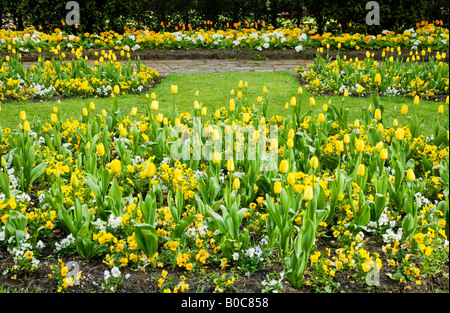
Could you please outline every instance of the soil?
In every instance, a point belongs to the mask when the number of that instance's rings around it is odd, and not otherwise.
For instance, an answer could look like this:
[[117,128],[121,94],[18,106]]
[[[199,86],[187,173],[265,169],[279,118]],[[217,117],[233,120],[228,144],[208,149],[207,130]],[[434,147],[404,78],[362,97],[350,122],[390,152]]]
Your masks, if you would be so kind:
[[[168,275],[173,277],[176,283],[180,281],[180,276],[184,275],[189,286],[189,293],[213,294],[215,286],[211,278],[213,274],[225,274],[217,265],[204,267],[204,271],[188,273],[177,267],[173,269],[171,265],[167,265],[163,268],[147,268],[135,270],[130,269],[122,270],[122,277],[128,274],[129,278],[124,278],[124,285],[113,293],[149,293],[153,294],[159,293],[158,280],[163,269],[168,271]],[[439,275],[421,278],[422,284],[418,285],[413,282],[399,283],[391,279],[386,275],[389,270],[386,260],[382,259],[384,264],[379,275],[379,286],[368,287],[355,279],[354,273],[338,271],[332,280],[339,286],[327,292],[336,293],[422,293],[449,291],[449,262],[447,261],[442,271]],[[58,264],[56,253],[52,248],[45,247],[39,257],[40,263],[38,270],[31,274],[19,274],[15,277],[10,273],[4,273],[5,270],[12,267],[14,263],[6,249],[0,250],[0,286],[12,291],[16,290],[24,292],[51,293],[57,293],[57,281],[47,276],[52,273],[50,266]],[[68,289],[67,293],[110,293],[102,287],[105,270],[112,270],[109,266],[102,262],[103,256],[96,256],[90,261],[84,260],[77,253],[61,259],[66,265],[71,261],[77,262],[82,273],[80,283]],[[226,293],[259,294],[264,288],[262,282],[266,279],[266,275],[272,273],[279,273],[284,270],[282,262],[272,262],[266,264],[252,275],[247,276],[237,271],[236,280],[232,287],[225,291]],[[289,294],[322,293],[328,291],[318,290],[306,285],[295,290],[288,280],[284,279],[284,288],[280,292]],[[336,242],[330,237],[321,236],[317,243],[317,250],[325,254],[327,248],[336,248]],[[383,259],[382,244],[370,242],[367,249],[370,253],[377,252]],[[308,268],[305,274],[306,281],[310,278]],[[230,273],[230,266],[226,272]],[[61,232],[58,236],[64,236]]]

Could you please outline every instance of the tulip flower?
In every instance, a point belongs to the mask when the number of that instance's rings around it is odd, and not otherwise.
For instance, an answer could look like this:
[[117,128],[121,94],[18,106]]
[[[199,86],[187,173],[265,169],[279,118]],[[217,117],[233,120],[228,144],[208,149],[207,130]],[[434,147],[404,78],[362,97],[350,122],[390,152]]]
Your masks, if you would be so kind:
[[304,192],[303,199],[303,200],[307,201],[311,201],[313,198],[313,188],[311,186],[307,186]]
[[296,180],[295,174],[291,172],[291,173],[288,174],[287,179],[288,184],[292,186],[295,184]]
[[29,123],[26,119],[23,126],[25,132],[28,132],[26,133],[30,132],[31,128],[30,129],[30,125]]
[[281,173],[285,174],[285,172],[286,174],[289,168],[289,165],[287,161],[288,160],[282,160],[280,163],[279,169]]
[[316,102],[315,104],[315,99],[312,97],[310,97],[309,100],[309,102],[311,106],[315,106]]
[[104,143],[99,143],[101,144],[97,145],[96,150],[98,155],[101,157],[105,155],[105,148],[103,144]]
[[408,106],[406,105],[402,105],[401,112],[402,115],[406,115],[408,112]]
[[280,194],[282,189],[282,186],[280,181],[276,181],[274,184],[274,193],[276,194]]
[[121,165],[121,161],[117,159],[116,159],[111,162],[111,171],[114,173],[120,173],[122,169]]
[[360,164],[358,167],[357,174],[358,176],[363,177],[365,174],[365,166],[364,164]]
[[374,113],[374,117],[377,121],[381,120],[381,110],[377,108]]
[[386,160],[388,157],[388,149],[384,148],[385,149],[380,150],[380,157],[382,160]]
[[177,95],[178,90],[178,86],[176,85],[171,85],[171,93],[175,95],[176,93]]
[[408,168],[407,175],[407,180],[413,182],[415,179],[416,178],[414,172],[412,168],[410,168],[409,170]]
[[239,178],[236,177],[233,182],[233,187],[236,191],[237,190],[240,188],[240,182]]

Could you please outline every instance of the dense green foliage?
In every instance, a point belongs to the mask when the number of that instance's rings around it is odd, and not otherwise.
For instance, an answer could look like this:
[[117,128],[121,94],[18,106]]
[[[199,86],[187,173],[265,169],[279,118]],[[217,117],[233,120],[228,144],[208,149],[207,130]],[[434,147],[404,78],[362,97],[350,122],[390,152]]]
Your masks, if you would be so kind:
[[[426,1],[422,0],[397,0],[393,1],[381,0],[377,1],[380,6],[380,26],[368,26],[365,22],[366,15],[370,12],[366,8],[366,0],[274,0],[270,1],[260,0],[170,0],[163,1],[155,0],[137,0],[129,1],[107,0],[85,0],[80,2],[80,23],[78,31],[102,31],[109,29],[117,31],[126,26],[134,26],[135,23],[147,25],[152,29],[161,29],[171,22],[172,25],[189,24],[193,27],[204,26],[205,21],[210,21],[210,25],[214,27],[226,27],[227,23],[232,27],[234,23],[256,22],[260,23],[263,21],[276,27],[286,23],[300,24],[304,18],[312,17],[318,32],[339,30],[338,24],[342,25],[342,30],[347,30],[349,24],[358,25],[362,32],[379,32],[384,29],[394,29],[408,27],[413,27],[417,21],[426,20],[443,20],[444,26],[448,27],[448,15],[449,9],[447,1],[441,0]],[[0,27],[7,27],[13,24],[20,29],[31,25],[48,29],[61,26],[61,22],[69,12],[65,7],[68,0],[0,0]]]

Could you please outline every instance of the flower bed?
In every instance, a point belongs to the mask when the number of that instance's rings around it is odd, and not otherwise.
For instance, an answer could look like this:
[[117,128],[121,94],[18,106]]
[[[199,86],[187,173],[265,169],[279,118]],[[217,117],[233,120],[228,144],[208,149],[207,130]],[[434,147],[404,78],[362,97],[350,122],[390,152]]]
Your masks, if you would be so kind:
[[[356,57],[348,59],[345,55],[342,57],[338,55],[333,59],[327,54],[324,59],[321,54],[317,54],[313,64],[306,67],[298,67],[296,71],[301,82],[305,84],[308,91],[316,95],[331,92],[335,94],[347,94],[362,96],[375,93],[386,96],[394,96],[419,97],[425,99],[445,98],[449,92],[449,64],[441,61],[446,57],[446,53],[436,53],[431,56],[431,50],[411,52],[407,58],[400,57],[396,54],[401,54],[401,50],[395,51],[391,49],[387,54],[383,52],[384,57],[380,63],[374,59],[373,55],[368,50],[364,59],[360,60]],[[422,60],[427,55],[428,63]]]
[[13,49],[23,53],[50,50],[58,45],[64,50],[81,47],[85,50],[90,49],[107,49],[133,51],[156,49],[246,49],[257,51],[263,51],[269,49],[290,49],[300,52],[305,49],[316,49],[323,46],[329,49],[352,50],[379,50],[384,48],[399,47],[406,49],[419,50],[428,48],[439,51],[448,50],[449,32],[438,23],[418,23],[417,28],[405,30],[402,34],[386,30],[376,36],[372,35],[356,33],[344,33],[334,34],[330,33],[318,34],[307,27],[303,27],[276,29],[271,26],[262,29],[250,28],[244,28],[220,30],[210,29],[181,29],[177,31],[165,31],[157,32],[146,29],[127,29],[122,33],[107,31],[97,34],[72,34],[57,28],[53,33],[44,33],[32,28],[23,31],[5,30],[0,30],[0,52],[8,52]]
[[[174,100],[171,114],[160,114],[157,95],[152,95],[146,111],[120,112],[120,97],[113,97],[111,110],[97,112],[94,105],[84,108],[82,115],[63,121],[56,106],[47,121],[28,121],[24,111],[21,115],[21,127],[0,130],[1,156],[0,187],[0,249],[5,261],[0,261],[7,281],[16,281],[49,273],[46,282],[53,291],[68,292],[78,290],[115,291],[129,288],[128,275],[135,281],[149,278],[152,282],[146,291],[161,292],[221,292],[247,290],[241,282],[258,276],[260,291],[338,291],[352,281],[356,290],[387,290],[392,291],[419,290],[424,283],[448,274],[449,185],[448,160],[449,149],[448,126],[434,122],[433,136],[423,136],[420,119],[410,113],[406,124],[390,127],[383,121],[383,105],[375,98],[371,109],[363,108],[357,121],[348,121],[348,107],[343,102],[327,104],[319,115],[312,115],[300,97],[293,97],[284,116],[267,116],[268,97],[261,97],[255,107],[249,104],[241,81],[227,107],[208,113],[207,107],[195,101],[194,114],[178,113]],[[89,269],[93,267],[107,269],[103,276],[92,276]],[[425,288],[449,288],[445,285],[429,285]],[[68,262],[79,267],[69,273]],[[177,97],[177,86],[172,87],[173,98]],[[315,106],[315,99],[310,97],[309,106]],[[199,156],[197,147],[204,149]]]
[[73,52],[78,56],[70,61],[64,61],[64,52],[60,58],[53,58],[46,61],[44,57],[40,57],[37,63],[25,69],[19,55],[15,53],[13,57],[6,56],[5,59],[0,59],[0,102],[11,100],[46,99],[56,95],[68,97],[75,96],[89,97],[94,96],[109,96],[114,93],[140,93],[147,90],[160,78],[158,72],[144,65],[138,60],[132,63],[130,57],[127,62],[118,62],[116,56],[103,51],[101,55],[91,64],[81,56],[82,52],[78,50]]

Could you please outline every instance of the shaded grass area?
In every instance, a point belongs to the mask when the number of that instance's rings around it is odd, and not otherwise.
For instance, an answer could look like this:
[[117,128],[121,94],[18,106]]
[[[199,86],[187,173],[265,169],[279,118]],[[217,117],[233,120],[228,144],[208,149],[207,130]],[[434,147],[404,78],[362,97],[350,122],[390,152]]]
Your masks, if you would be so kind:
[[[247,82],[248,86],[242,88],[244,104],[253,107],[260,108],[261,104],[257,103],[257,97],[261,96],[269,101],[268,115],[285,115],[285,105],[293,96],[297,96],[297,103],[302,105],[304,111],[310,108],[309,101],[311,94],[306,91],[300,96],[298,92],[299,83],[293,74],[286,72],[230,72],[226,73],[184,74],[172,74],[163,79],[161,83],[148,92],[149,96],[154,91],[159,102],[159,112],[167,114],[171,113],[173,101],[175,101],[179,112],[193,112],[195,99],[208,108],[208,115],[213,116],[216,109],[223,107],[228,108],[231,89],[237,94],[239,81]],[[28,102],[15,102],[3,103],[0,113],[0,126],[4,128],[14,128],[20,124],[19,114],[22,110],[26,111],[27,117],[30,122],[37,121],[49,121],[53,106],[58,106],[64,119],[72,116],[79,117],[84,106],[89,107],[89,102],[94,102],[98,112],[112,107],[112,98],[70,98],[62,100],[59,106],[56,101]],[[407,120],[400,113],[401,106],[406,103],[409,107],[408,115],[416,115],[425,121],[424,135],[431,135],[431,127],[434,119],[438,118],[442,125],[449,125],[448,106],[444,104],[445,109],[443,114],[438,115],[438,106],[443,102],[423,101],[417,106],[413,106],[413,99],[394,97],[380,97],[381,103],[385,108],[383,119],[385,127],[392,127],[392,122],[396,117],[401,123]],[[129,113],[134,106],[138,109],[138,114],[143,112],[152,101],[144,94],[139,95],[120,95],[119,104],[122,113]],[[353,121],[361,116],[361,109],[368,106],[373,102],[372,98],[354,98],[350,97],[345,99],[345,107],[349,108],[349,121]],[[312,114],[318,115],[322,110],[322,106],[330,101],[334,104],[343,100],[342,96],[314,96],[316,104],[312,109]],[[171,85],[178,85],[178,93],[174,96],[171,92]],[[268,91],[267,96],[262,92],[265,85]],[[199,96],[194,96],[198,90]]]

